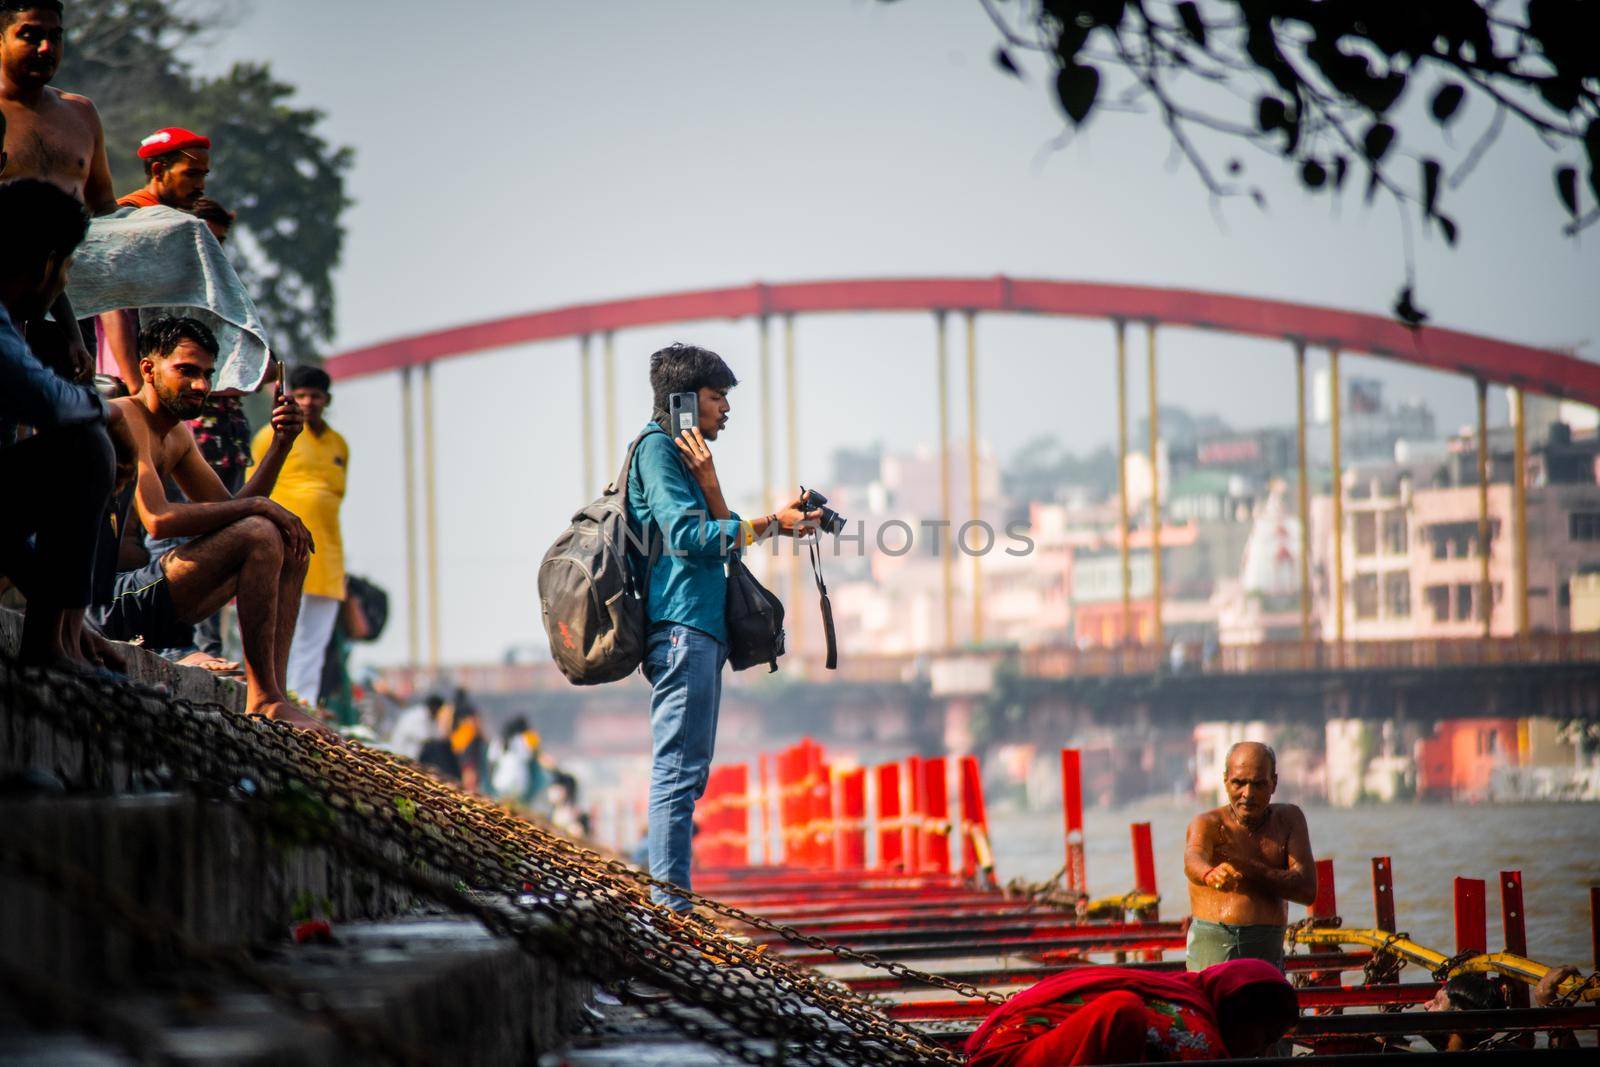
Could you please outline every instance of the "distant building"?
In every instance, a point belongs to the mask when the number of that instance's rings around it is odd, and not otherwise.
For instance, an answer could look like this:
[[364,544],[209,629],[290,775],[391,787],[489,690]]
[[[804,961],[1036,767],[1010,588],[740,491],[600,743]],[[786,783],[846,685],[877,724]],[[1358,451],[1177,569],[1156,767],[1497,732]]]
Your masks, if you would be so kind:
[[[1343,381],[1345,392],[1341,413],[1341,454],[1344,464],[1395,460],[1397,446],[1404,442],[1432,442],[1440,437],[1433,412],[1425,403],[1414,400],[1391,406],[1384,401],[1382,381],[1375,379],[1346,376]],[[1327,369],[1317,371],[1313,381],[1313,423],[1327,427],[1331,421],[1331,380]],[[1328,433],[1315,433],[1308,437],[1308,455],[1313,466],[1327,469],[1331,464],[1331,441]]]
[[[1444,461],[1355,465],[1344,476],[1344,637],[1349,640],[1481,636],[1486,611],[1493,636],[1515,634],[1515,599],[1519,594],[1514,547],[1513,446],[1509,429],[1489,435],[1488,545],[1479,544],[1476,440],[1469,436],[1454,439]],[[1528,624],[1533,632],[1563,632],[1574,628],[1573,581],[1600,570],[1600,485],[1595,480],[1600,441],[1591,436],[1575,440],[1564,424],[1557,423],[1542,442],[1530,444],[1527,500]],[[1319,499],[1313,515],[1322,590],[1331,590],[1331,500]],[[1334,633],[1334,598],[1327,591],[1319,598],[1324,634]],[[1487,551],[1492,603],[1482,604],[1482,564]]]

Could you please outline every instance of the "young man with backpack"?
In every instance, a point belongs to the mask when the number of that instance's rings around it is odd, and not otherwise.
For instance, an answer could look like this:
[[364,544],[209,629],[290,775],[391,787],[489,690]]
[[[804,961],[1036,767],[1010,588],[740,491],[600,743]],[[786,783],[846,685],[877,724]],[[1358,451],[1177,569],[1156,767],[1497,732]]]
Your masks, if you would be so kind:
[[[650,356],[650,379],[655,404],[652,419],[634,450],[626,487],[628,513],[644,543],[660,545],[637,569],[648,572],[643,671],[651,686],[652,768],[648,809],[650,873],[658,879],[689,889],[694,806],[706,787],[713,752],[721,692],[721,675],[729,653],[725,611],[727,560],[770,532],[791,536],[808,532],[821,513],[803,513],[798,498],[778,511],[752,520],[741,519],[726,504],[708,444],[727,426],[730,410],[727,394],[738,380],[719,355],[697,346],[674,344]],[[698,394],[698,426],[669,437],[669,397],[686,391]],[[657,893],[657,902],[684,912],[692,906],[683,898]]]

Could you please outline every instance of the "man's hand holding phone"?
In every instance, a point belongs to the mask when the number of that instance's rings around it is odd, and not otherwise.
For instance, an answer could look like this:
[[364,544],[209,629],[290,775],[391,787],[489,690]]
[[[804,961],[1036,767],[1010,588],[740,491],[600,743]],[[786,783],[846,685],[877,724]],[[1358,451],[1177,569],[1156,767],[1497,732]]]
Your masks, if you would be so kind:
[[274,406],[270,421],[274,432],[274,443],[285,449],[289,448],[302,431],[304,424],[304,414],[286,390],[286,376],[282,362],[274,358],[278,373],[274,393]]

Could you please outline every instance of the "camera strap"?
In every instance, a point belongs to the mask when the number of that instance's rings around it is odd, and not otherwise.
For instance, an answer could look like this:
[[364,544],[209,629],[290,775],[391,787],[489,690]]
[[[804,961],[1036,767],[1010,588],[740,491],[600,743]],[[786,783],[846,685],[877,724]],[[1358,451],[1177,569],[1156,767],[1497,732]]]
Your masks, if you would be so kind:
[[821,614],[826,646],[825,669],[830,670],[837,670],[837,653],[835,629],[830,601],[820,565],[820,534],[808,539],[809,552],[815,581],[819,592]]

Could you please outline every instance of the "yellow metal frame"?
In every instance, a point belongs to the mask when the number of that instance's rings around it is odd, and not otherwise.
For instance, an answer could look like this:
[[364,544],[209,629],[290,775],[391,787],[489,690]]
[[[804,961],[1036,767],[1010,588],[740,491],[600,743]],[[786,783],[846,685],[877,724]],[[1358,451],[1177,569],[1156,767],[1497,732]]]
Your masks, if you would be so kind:
[[[1452,958],[1401,935],[1377,929],[1352,929],[1329,927],[1292,929],[1290,936],[1295,943],[1311,946],[1362,946],[1435,971],[1449,963]],[[1449,975],[1472,972],[1497,973],[1516,978],[1529,984],[1538,984],[1553,968],[1536,961],[1510,953],[1498,952],[1478,955],[1457,963],[1450,968]],[[1562,983],[1559,992],[1564,995],[1581,986],[1585,980],[1579,976]],[[1582,999],[1589,1001],[1600,1000],[1600,988],[1584,992]]]
[[1097,918],[1112,916],[1120,917],[1127,912],[1140,912],[1157,907],[1161,899],[1159,895],[1143,893],[1135,891],[1120,895],[1090,899],[1085,906],[1085,912],[1088,917]]

